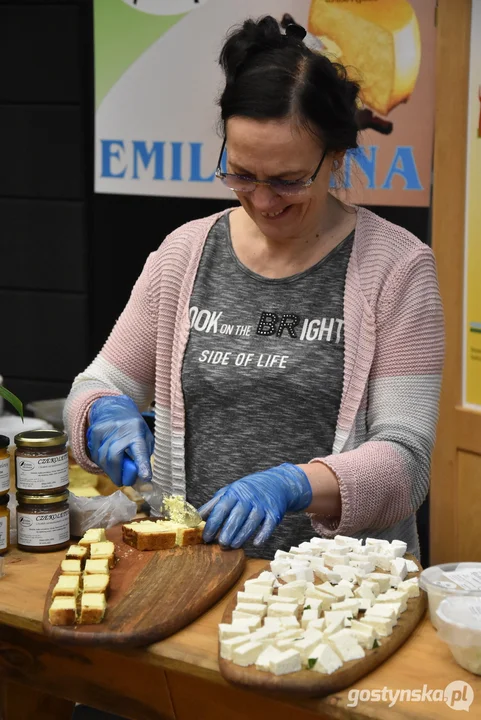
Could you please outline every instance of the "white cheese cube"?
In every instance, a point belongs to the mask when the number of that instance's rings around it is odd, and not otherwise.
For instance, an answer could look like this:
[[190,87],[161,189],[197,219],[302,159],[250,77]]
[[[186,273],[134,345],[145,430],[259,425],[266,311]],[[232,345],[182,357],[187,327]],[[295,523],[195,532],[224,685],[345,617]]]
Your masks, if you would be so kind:
[[323,554],[324,565],[329,568],[333,569],[337,565],[349,565],[349,557],[345,554],[341,554],[333,551],[329,551]]
[[258,657],[255,663],[256,669],[263,671],[270,672],[270,666],[271,662],[275,661],[281,655],[281,651],[280,651],[272,645],[265,648]]
[[406,552],[407,550],[407,543],[403,541],[395,540],[394,539],[391,543],[391,548],[393,552],[395,557],[397,557],[402,558]]
[[368,616],[369,610],[365,617],[361,618],[360,622],[365,624],[370,625],[375,629],[379,636],[384,637],[389,635],[392,633],[393,625],[389,619],[378,616]]
[[255,629],[260,627],[262,620],[260,616],[254,615],[236,610],[232,611],[232,623],[241,622],[249,627],[251,631]]
[[355,595],[353,595],[353,590],[354,584],[347,580],[341,580],[339,584],[338,583],[338,587],[345,589],[345,595],[346,599],[351,598]]
[[271,672],[276,675],[282,675],[287,674],[301,670],[302,666],[300,653],[295,650],[287,650],[279,655],[276,659],[271,662],[270,667]]
[[374,603],[376,597],[373,592],[372,588],[368,585],[364,584],[366,581],[362,581],[360,586],[355,589],[354,592],[355,597],[367,599]]
[[300,629],[290,629],[288,630],[284,630],[276,634],[274,641],[275,642],[282,640],[291,639],[305,636],[304,635],[304,631]]
[[333,596],[339,600],[345,599],[345,589],[339,586],[335,586],[328,582],[325,582],[317,586],[316,585],[317,590]]
[[294,570],[296,579],[298,581],[314,582],[314,571],[310,568],[300,568]]
[[278,594],[280,597],[285,596],[296,597],[300,599],[304,597],[306,588],[307,586],[306,581],[293,581],[281,586],[278,590]]
[[302,552],[308,554],[312,553],[313,547],[310,542],[304,542],[300,543],[299,548]]
[[235,609],[238,611],[243,612],[261,617],[261,618],[265,616],[267,611],[267,606],[263,603],[242,602],[237,604]]
[[302,628],[307,628],[310,621],[315,620],[319,618],[319,613],[317,609],[308,609],[303,611],[301,618],[301,624]]
[[296,572],[290,569],[288,571],[279,576],[279,579],[284,583],[288,583],[296,581]]
[[254,583],[250,583],[250,581],[246,581],[246,583],[244,587],[244,591],[250,594],[255,594],[259,596],[259,597],[272,595],[273,587],[266,584]]
[[366,538],[365,541],[365,546],[389,546],[390,544],[388,540],[377,538]]
[[287,639],[274,639],[274,644],[276,648],[283,652],[290,649],[295,649],[295,641],[302,639],[300,638],[291,638]]
[[264,620],[263,628],[268,628],[276,633],[280,632],[285,629],[279,617],[272,617],[266,616]]
[[346,580],[350,582],[354,582],[356,580],[356,576],[355,572],[353,568],[347,565],[337,565],[333,567],[333,572],[338,573],[341,577],[341,579]]
[[[397,619],[400,613],[399,608],[393,607],[392,604],[386,603],[375,603],[366,613],[364,617],[378,616],[386,618],[392,621],[393,625],[397,623]],[[397,606],[400,606],[400,603],[397,603]]]
[[369,555],[368,555],[364,552],[355,551],[351,551],[348,555],[350,562],[370,562]]
[[295,640],[295,644],[293,647],[300,653],[301,657],[301,662],[305,662],[309,656],[310,652],[320,643],[322,642],[323,636],[322,632],[313,629],[310,631],[310,635],[307,635],[303,638]]
[[390,575],[383,573],[370,573],[366,579],[371,582],[377,583],[379,587],[379,592],[383,593],[390,589]]
[[328,638],[327,637],[340,631],[345,628],[346,612],[341,614],[345,617],[341,617],[337,620],[332,621],[330,624],[326,618],[326,627],[324,631],[324,637]]
[[[341,577],[338,573],[333,570],[330,570],[326,568],[326,569],[323,575],[320,579],[324,581],[328,582],[332,584],[336,584],[340,582],[342,578]],[[317,569],[317,573],[320,573],[319,569],[318,571]],[[316,570],[315,573],[316,574]]]
[[390,575],[390,587],[396,589],[397,589],[399,585],[402,581],[400,577],[398,576]]
[[[408,593],[408,598],[417,597],[419,596],[419,582],[413,582],[410,580],[405,580],[399,584],[398,589]],[[416,578],[412,580],[418,580]]]
[[321,570],[325,569],[324,561],[322,557],[312,557],[311,561],[310,562],[310,566],[314,571],[317,570]]
[[351,550],[355,548],[362,547],[362,541],[358,539],[347,536],[339,535],[334,536],[334,541],[336,545],[346,546],[350,548]]
[[401,602],[401,612],[404,612],[407,608],[407,602],[408,594],[402,590],[393,590],[391,589],[386,592],[381,594],[377,597],[376,602]]
[[322,632],[324,631],[326,626],[326,622],[325,617],[323,617],[316,620],[311,621],[308,625],[308,629],[314,629],[318,630]]
[[263,644],[259,642],[249,642],[245,644],[235,647],[232,652],[232,662],[238,665],[245,667],[254,664],[260,654],[264,648]]
[[290,563],[290,569],[295,572],[296,571],[300,569],[310,568],[310,560],[307,560],[302,557],[302,559],[299,555],[299,559],[292,560]]
[[270,641],[266,643],[268,644],[272,641],[273,638],[279,635],[271,629],[267,627],[262,627],[257,629],[251,634],[249,639],[252,641]]
[[269,605],[267,609],[267,615],[271,617],[294,616],[295,618],[298,608],[298,603],[274,603]]
[[314,546],[322,549],[322,551],[326,551],[332,548],[335,544],[334,539],[330,539],[317,537],[312,537],[309,543]]
[[366,598],[358,597],[359,606],[359,610],[361,611],[365,611],[369,609],[372,605],[373,601],[370,599]]
[[289,553],[294,555],[303,554],[303,551],[297,546],[293,546],[289,549]]
[[219,639],[220,641],[236,637],[243,635],[249,635],[251,631],[248,625],[237,621],[230,624],[224,623],[220,623],[218,627],[219,631]]
[[371,553],[370,558],[374,563],[376,568],[382,570],[386,572],[390,572],[391,566],[391,558],[390,556],[378,553]]
[[274,555],[274,559],[277,560],[288,560],[290,561],[294,556],[293,554],[282,550],[277,550]]
[[353,616],[350,610],[343,609],[339,610],[331,610],[326,612],[324,616],[326,623],[326,628],[330,626],[331,624],[341,622],[342,620],[342,627],[346,626],[345,620],[351,620]]
[[359,560],[350,560],[350,566],[354,568],[363,572],[363,574],[368,574],[375,571],[375,564],[366,559],[361,561]]
[[417,572],[419,571],[419,567],[417,565],[413,560],[407,559],[406,561],[407,571],[408,573]]
[[369,625],[360,622],[356,620],[353,620],[351,626],[351,630],[355,635],[359,644],[365,649],[372,649],[375,641],[377,640],[377,634],[375,628]]
[[273,574],[278,577],[290,571],[290,562],[281,560],[273,560],[270,564],[271,570]]
[[341,667],[343,663],[342,659],[337,654],[330,646],[324,643],[321,643],[311,651],[310,656],[308,659],[308,668],[316,672],[328,674],[331,674]]
[[317,617],[319,617],[323,609],[323,600],[313,597],[306,597],[304,604],[303,610],[313,610],[317,612]]
[[337,603],[333,603],[331,607],[332,611],[340,610],[344,610],[350,612],[354,618],[358,616],[359,610],[359,604],[357,599],[348,599],[350,600],[345,600]]
[[255,594],[248,592],[239,591],[237,594],[237,604],[242,603],[251,603],[258,604],[263,601],[263,595]]
[[407,570],[406,561],[401,557],[397,557],[391,561],[391,568],[390,566],[391,575],[395,576],[399,576],[401,580],[405,579],[407,574]]
[[300,629],[300,624],[298,620],[295,616],[281,616],[279,619],[282,627],[285,629]]
[[275,595],[271,595],[266,601],[267,606],[271,605],[275,603],[291,603],[302,604],[302,600],[296,597]]
[[227,660],[232,660],[232,653],[234,648],[245,644],[251,639],[251,635],[241,636],[233,637],[226,639],[220,641],[220,651],[221,657]]
[[317,590],[310,590],[306,590],[305,604],[309,604],[309,600],[316,600],[321,602],[321,606],[324,611],[330,609],[331,605],[336,599],[335,597],[326,593],[315,591]]
[[329,643],[340,657],[346,662],[365,657],[364,649],[361,647],[356,638],[349,630],[342,630],[330,636],[328,640]]
[[271,588],[275,579],[275,575],[271,572],[267,571],[264,571],[260,573],[260,574],[257,578],[257,583],[262,584],[268,584]]

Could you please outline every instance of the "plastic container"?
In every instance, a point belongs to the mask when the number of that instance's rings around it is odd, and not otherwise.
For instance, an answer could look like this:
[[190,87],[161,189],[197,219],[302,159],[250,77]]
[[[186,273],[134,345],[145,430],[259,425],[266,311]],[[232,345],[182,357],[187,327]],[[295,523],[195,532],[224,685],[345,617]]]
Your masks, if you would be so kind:
[[438,635],[449,647],[454,658],[459,665],[473,674],[481,675],[481,597],[463,597],[449,596],[442,601],[436,612]]
[[443,600],[447,597],[481,597],[481,563],[471,562],[462,562],[437,565],[425,569],[420,576],[419,585],[427,593],[431,624],[437,629],[437,618],[436,611]]

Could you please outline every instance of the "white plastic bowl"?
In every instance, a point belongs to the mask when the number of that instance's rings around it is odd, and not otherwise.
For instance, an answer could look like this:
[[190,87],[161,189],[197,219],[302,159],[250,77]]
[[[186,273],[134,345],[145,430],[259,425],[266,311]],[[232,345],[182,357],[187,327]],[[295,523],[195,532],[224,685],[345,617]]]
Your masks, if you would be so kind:
[[436,611],[443,600],[447,597],[481,597],[481,581],[478,589],[469,590],[454,582],[450,578],[446,573],[457,571],[473,570],[478,572],[481,579],[481,563],[471,562],[463,562],[459,563],[451,563],[432,566],[422,571],[419,581],[420,587],[425,590],[428,596],[429,613],[432,624],[437,630],[438,624]]
[[481,675],[481,597],[449,596],[442,601],[436,612],[438,635],[443,641],[447,643],[455,660],[460,666],[476,675]]

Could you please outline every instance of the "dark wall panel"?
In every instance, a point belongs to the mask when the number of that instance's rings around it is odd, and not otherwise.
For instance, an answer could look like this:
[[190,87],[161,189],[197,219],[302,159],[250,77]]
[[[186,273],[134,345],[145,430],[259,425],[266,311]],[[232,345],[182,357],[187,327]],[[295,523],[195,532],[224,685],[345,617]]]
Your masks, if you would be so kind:
[[0,7],[0,66],[3,70],[0,86],[0,102],[15,102],[48,103],[55,102],[70,103],[79,102],[81,94],[81,67],[79,23],[79,10],[76,6],[67,4],[63,6],[49,5],[26,7],[17,3]]
[[[28,380],[13,378],[9,376],[4,378],[4,385],[22,400],[24,406],[31,402],[39,400],[48,400],[62,398],[67,396],[71,386],[71,382],[56,382]],[[5,412],[15,412],[9,405],[5,404]],[[33,414],[26,411],[27,416]]]
[[76,107],[52,106],[4,105],[0,107],[0,195],[8,197],[28,197],[78,199],[84,197],[84,153],[80,109]]
[[5,317],[10,318],[12,322],[7,341],[3,339],[0,349],[0,366],[2,375],[21,379],[71,382],[74,376],[86,366],[87,329],[86,324],[86,300],[84,296],[58,293],[0,290],[0,306]]
[[10,199],[0,199],[0,212],[2,239],[2,264],[8,271],[0,274],[0,288],[18,288],[80,292],[86,292],[87,288],[86,270],[85,225],[84,219],[85,205],[81,201],[68,202]]

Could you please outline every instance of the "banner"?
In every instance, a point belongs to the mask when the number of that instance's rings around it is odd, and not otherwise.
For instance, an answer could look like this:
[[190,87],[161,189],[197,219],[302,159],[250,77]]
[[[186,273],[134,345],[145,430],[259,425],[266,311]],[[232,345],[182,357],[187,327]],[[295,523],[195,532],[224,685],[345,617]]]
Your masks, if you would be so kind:
[[481,41],[481,0],[473,0],[472,9],[468,106],[466,200],[465,231],[465,256],[464,349],[464,381],[463,404],[481,410],[481,222]]
[[217,101],[223,80],[217,59],[228,29],[248,18],[270,14],[280,21],[286,12],[310,32],[305,41],[346,65],[362,85],[362,106],[358,113],[362,147],[346,154],[344,183],[349,202],[370,205],[430,206],[434,104],[435,0],[94,0],[95,62],[95,192],[108,193],[217,198],[230,198],[233,194],[213,176],[222,139],[219,135]]

